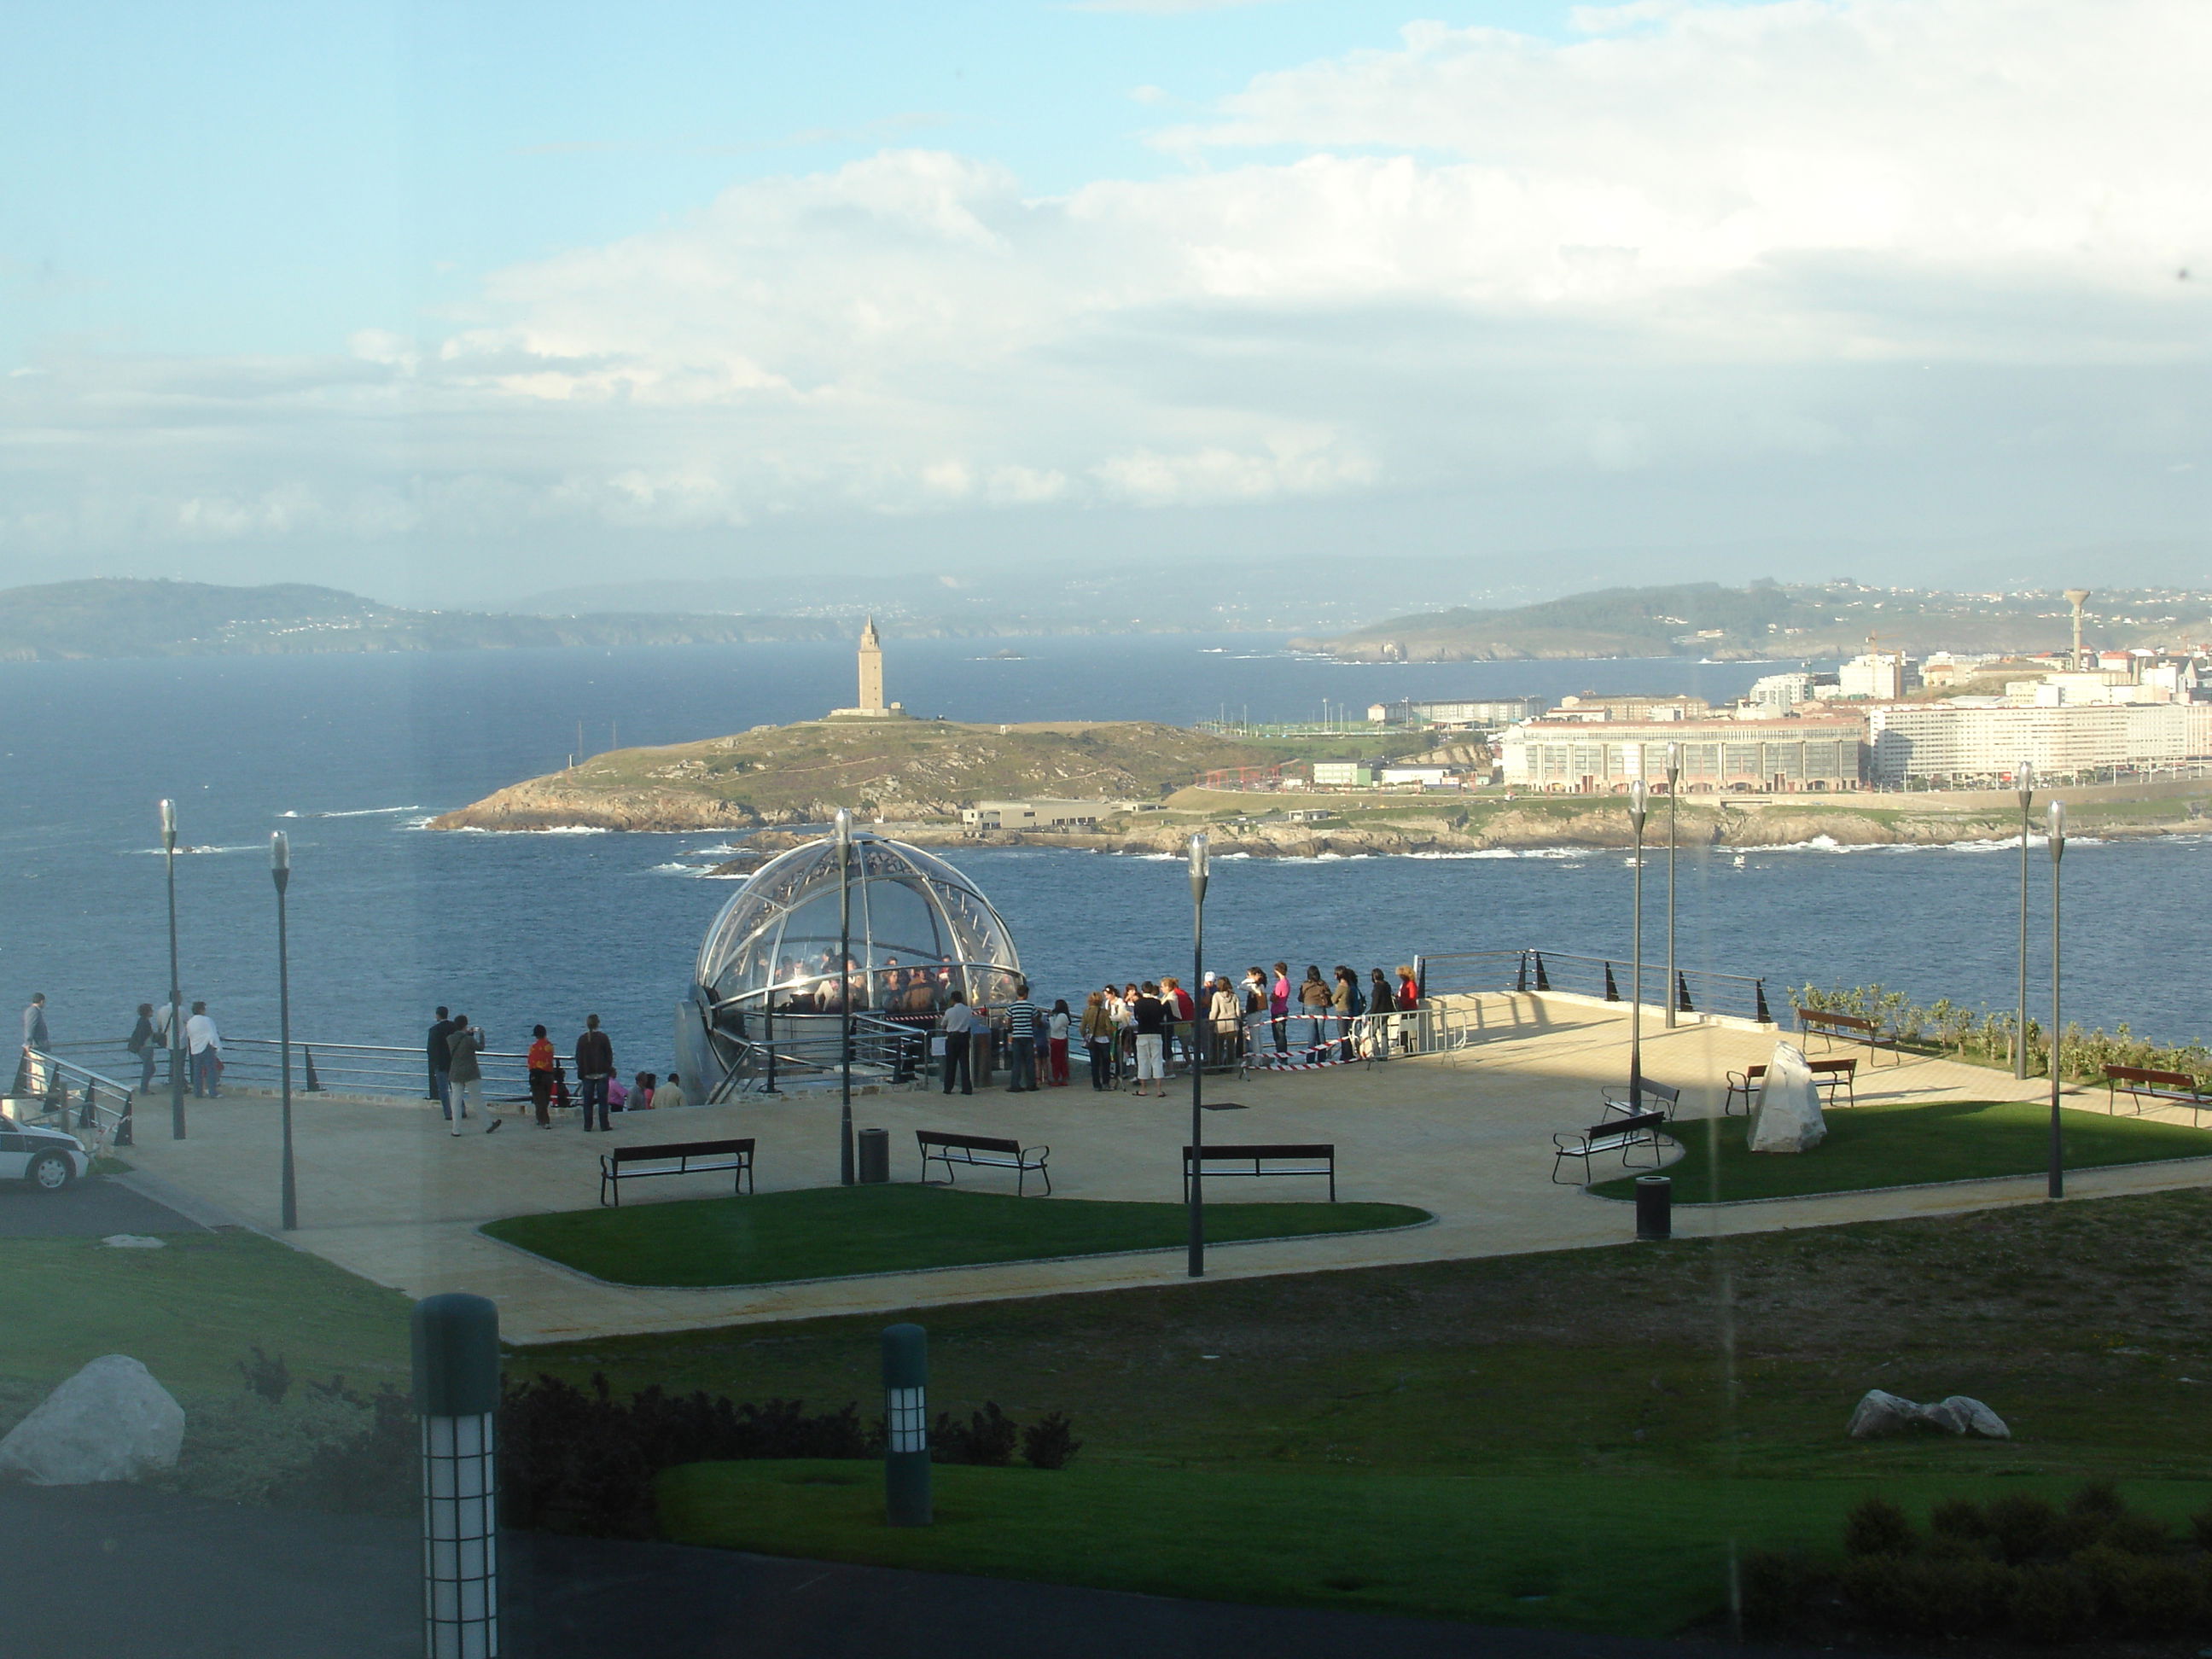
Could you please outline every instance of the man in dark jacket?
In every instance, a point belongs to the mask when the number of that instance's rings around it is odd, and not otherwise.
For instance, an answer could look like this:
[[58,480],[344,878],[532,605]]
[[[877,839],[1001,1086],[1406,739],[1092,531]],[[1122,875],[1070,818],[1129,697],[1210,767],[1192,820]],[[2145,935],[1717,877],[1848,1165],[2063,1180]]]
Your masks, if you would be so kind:
[[435,1018],[427,1032],[426,1051],[429,1088],[428,1097],[438,1100],[447,1118],[451,1120],[449,1037],[454,1025],[445,1006],[435,1009]]
[[[580,1100],[586,1132],[610,1130],[608,1087],[614,1073],[614,1058],[610,1038],[600,1029],[598,1015],[587,1015],[586,1028],[576,1042],[574,1056],[580,1087]],[[598,1119],[594,1126],[594,1108]]]

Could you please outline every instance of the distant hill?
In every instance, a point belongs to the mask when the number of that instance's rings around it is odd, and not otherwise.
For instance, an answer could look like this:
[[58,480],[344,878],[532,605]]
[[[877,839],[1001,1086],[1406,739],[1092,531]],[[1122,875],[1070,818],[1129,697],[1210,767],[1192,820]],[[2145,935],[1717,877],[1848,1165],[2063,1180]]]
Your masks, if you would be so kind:
[[607,613],[562,617],[411,610],[390,606],[336,589],[303,584],[234,586],[173,580],[107,578],[0,590],[0,659],[25,660],[223,654],[287,654],[501,649],[567,646],[606,647],[846,636],[849,629],[829,619],[641,613]]
[[[1510,609],[1461,609],[1397,617],[1331,637],[1293,640],[1293,648],[1322,652],[1341,660],[1451,660],[1685,656],[1716,659],[1822,659],[1857,654],[1869,644],[1921,654],[1937,649],[1972,652],[2048,650],[2069,642],[2070,610],[2060,593],[1967,594],[1870,588],[1844,582],[1814,586],[1757,582],[1740,590],[1711,583],[1605,590]],[[2212,636],[2203,595],[2102,589],[2093,595],[2084,643],[2104,646],[2185,643]]]
[[575,769],[523,781],[434,821],[433,829],[532,830],[576,825],[635,830],[686,830],[823,822],[844,805],[863,817],[902,821],[956,821],[961,806],[979,799],[1042,797],[1087,800],[1157,799],[1207,769],[1271,764],[1280,753],[1185,728],[1146,722],[983,725],[919,720],[824,721],[777,726],[691,744],[605,752]]

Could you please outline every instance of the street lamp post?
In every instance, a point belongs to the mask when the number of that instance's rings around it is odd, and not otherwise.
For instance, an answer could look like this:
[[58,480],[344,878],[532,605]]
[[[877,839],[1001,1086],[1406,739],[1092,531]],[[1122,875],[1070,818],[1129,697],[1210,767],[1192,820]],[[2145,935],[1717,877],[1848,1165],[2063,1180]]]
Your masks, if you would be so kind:
[[[1191,1156],[1188,1170],[1188,1277],[1202,1277],[1205,1270],[1201,1151],[1203,1144],[1202,1109],[1203,1046],[1200,1037],[1206,1011],[1194,1007],[1192,1036]],[[1188,877],[1194,907],[1194,951],[1193,987],[1202,987],[1203,937],[1203,908],[1208,880],[1208,838],[1203,832],[1194,834],[1188,842]]]
[[270,866],[276,899],[280,994],[280,1047],[282,1150],[282,1230],[296,1231],[298,1226],[292,1114],[292,1072],[289,1042],[289,961],[287,896],[290,871],[288,836],[282,830],[271,834]]
[[1679,977],[1676,964],[1676,904],[1677,802],[1682,749],[1679,741],[1670,741],[1667,746],[1666,774],[1668,788],[1668,860],[1666,1028],[1674,1029],[1677,1024]]
[[2065,836],[2063,803],[2053,799],[2047,807],[2047,823],[2051,867],[2051,992],[2049,1059],[2051,1109],[2048,1194],[2053,1200],[2063,1197],[2063,1158],[2060,1123],[2061,1065],[2061,869]]
[[1636,837],[1633,880],[1632,1033],[1629,1085],[1632,1110],[1641,1111],[1642,914],[1642,895],[1645,828],[1648,813],[1648,789],[1641,776],[1632,781],[1630,791],[1630,813]]
[[166,869],[170,979],[168,1019],[169,1062],[173,1139],[187,1139],[184,1089],[185,1036],[179,975],[174,860],[177,838],[175,808],[173,800],[163,799],[160,803],[160,820]]
[[2016,793],[2021,812],[2019,886],[2018,990],[2018,1018],[2014,1043],[2016,1079],[2025,1080],[2028,1074],[2026,1030],[2027,1022],[2029,842],[2031,834],[2030,809],[2035,786],[2034,770],[2032,760],[2023,759],[2015,769]]
[[852,1112],[852,977],[850,970],[850,875],[853,820],[849,809],[840,808],[834,816],[840,878],[840,945],[838,960],[840,987],[842,1116],[840,1159],[841,1183],[848,1187],[855,1183],[854,1138]]

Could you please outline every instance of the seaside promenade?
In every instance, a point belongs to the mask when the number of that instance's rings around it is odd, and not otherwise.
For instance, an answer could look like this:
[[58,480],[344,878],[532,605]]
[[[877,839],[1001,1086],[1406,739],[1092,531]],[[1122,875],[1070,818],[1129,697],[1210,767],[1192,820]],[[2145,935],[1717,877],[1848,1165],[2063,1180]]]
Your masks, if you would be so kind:
[[[247,1224],[411,1297],[465,1289],[497,1300],[507,1339],[524,1344],[842,1314],[884,1313],[961,1302],[1187,1283],[1181,1252],[1155,1252],[729,1288],[671,1289],[607,1285],[480,1235],[487,1220],[594,1205],[599,1153],[610,1146],[744,1135],[757,1137],[759,1190],[820,1186],[836,1180],[838,1102],[836,1094],[619,1117],[611,1136],[585,1136],[573,1119],[548,1132],[513,1114],[495,1136],[474,1121],[454,1138],[431,1103],[295,1100],[301,1231],[277,1232],[278,1116],[266,1096],[191,1103],[191,1139],[174,1142],[149,1102],[125,1178],[206,1219]],[[1498,994],[1453,1000],[1472,1038],[1455,1051],[1376,1065],[1207,1081],[1207,1099],[1243,1108],[1206,1114],[1209,1141],[1334,1141],[1340,1198],[1419,1205],[1437,1218],[1410,1230],[1217,1246],[1208,1253],[1209,1276],[1231,1278],[1623,1244],[1633,1237],[1632,1206],[1552,1182],[1552,1133],[1596,1121],[1601,1087],[1625,1085],[1629,1018],[1621,1006],[1555,995]],[[890,1130],[895,1180],[915,1178],[915,1129],[965,1130],[1048,1144],[1060,1198],[1173,1200],[1179,1196],[1179,1151],[1189,1127],[1187,1092],[1161,1101],[1094,1091],[1082,1083],[1037,1094],[894,1092],[855,1100],[856,1124]],[[2042,1200],[2041,1176],[1674,1210],[1677,1237],[1717,1236],[1953,1212]],[[1668,1031],[1646,1011],[1644,1073],[1683,1090],[1679,1133],[1722,1113],[1727,1070],[1767,1060],[1776,1035],[1739,1025],[1692,1024]],[[1861,1064],[1860,1102],[2043,1099],[2048,1083],[1955,1061],[1887,1055]],[[2212,1158],[2069,1173],[2071,1197],[2212,1184]],[[1319,1197],[1318,1182],[1218,1182],[1209,1202]],[[633,1187],[623,1206],[726,1192],[712,1176]],[[1012,1190],[995,1172],[976,1171],[962,1186]],[[2094,1109],[2102,1097],[2076,1093],[2069,1103]]]

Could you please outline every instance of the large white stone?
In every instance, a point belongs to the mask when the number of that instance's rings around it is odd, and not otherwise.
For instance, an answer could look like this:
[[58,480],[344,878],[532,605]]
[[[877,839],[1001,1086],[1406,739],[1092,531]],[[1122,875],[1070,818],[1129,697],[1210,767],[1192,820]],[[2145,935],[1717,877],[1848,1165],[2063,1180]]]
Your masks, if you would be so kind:
[[1778,1042],[1767,1066],[1748,1127],[1747,1148],[1753,1152],[1796,1153],[1811,1150],[1824,1139],[1826,1132],[1816,1085],[1804,1054],[1796,1045]]
[[132,1480],[176,1464],[181,1448],[185,1417],[180,1406],[140,1362],[126,1355],[112,1354],[93,1360],[55,1389],[0,1442],[0,1477],[46,1486]]
[[1852,1437],[1875,1437],[1929,1426],[1955,1435],[1977,1434],[1991,1438],[2009,1438],[2009,1426],[1984,1403],[1971,1397],[1954,1395],[1925,1405],[1875,1389],[1861,1398],[1846,1429]]

